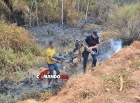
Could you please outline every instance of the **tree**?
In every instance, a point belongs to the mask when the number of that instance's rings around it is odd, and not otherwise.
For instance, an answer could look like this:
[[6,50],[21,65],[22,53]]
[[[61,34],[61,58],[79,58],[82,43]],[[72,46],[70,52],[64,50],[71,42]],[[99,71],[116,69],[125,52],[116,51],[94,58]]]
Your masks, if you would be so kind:
[[63,23],[64,15],[64,0],[62,0],[62,25],[63,27]]
[[38,17],[38,10],[37,1],[35,0],[36,12],[37,25],[38,26],[39,26]]
[[80,0],[78,0],[78,14],[80,10]]
[[32,1],[29,14],[29,25],[31,28],[32,24],[32,14],[31,16],[33,6],[34,4],[34,0],[32,0]]
[[88,0],[86,12],[85,24],[87,24],[87,20],[88,14],[89,4],[89,0]]
[[8,17],[11,13],[11,12],[9,8],[4,1],[1,0],[0,3],[0,18],[4,16],[7,16],[8,13]]

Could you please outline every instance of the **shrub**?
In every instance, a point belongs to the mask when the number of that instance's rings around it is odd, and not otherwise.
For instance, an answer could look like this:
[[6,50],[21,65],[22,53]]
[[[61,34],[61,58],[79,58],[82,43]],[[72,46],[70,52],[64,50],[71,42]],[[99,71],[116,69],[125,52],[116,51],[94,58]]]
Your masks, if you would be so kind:
[[112,25],[112,27],[116,28],[120,34],[120,38],[127,39],[131,39],[129,38],[136,40],[140,40],[140,28],[139,30],[140,24],[140,2],[136,3],[138,4],[133,4],[120,7],[116,6],[115,7],[115,8],[111,10],[113,10],[110,14],[109,16],[110,20],[110,25]]
[[113,39],[118,38],[118,35],[120,35],[116,32],[109,30],[108,31],[102,32],[100,32],[100,39],[103,44],[106,40],[107,40],[111,38],[115,38]]
[[108,1],[102,0],[101,0],[97,2],[94,7],[94,11],[93,9],[95,15],[97,18],[96,24],[102,25],[101,24],[108,22],[108,17],[109,11],[111,8],[113,4],[111,0],[106,0]]
[[2,77],[3,78],[8,77],[8,78],[16,81],[20,79],[20,78],[25,76],[25,74],[28,70],[30,68],[34,65],[40,62],[43,58],[42,56],[41,58],[42,53],[40,48],[36,45],[32,45],[34,44],[30,42],[32,41],[29,39],[30,35],[26,30],[21,27],[17,27],[17,26],[13,24],[11,25],[3,23],[5,22],[0,21],[0,74]]
[[85,31],[89,33],[90,33],[95,29],[98,27],[94,24],[90,24],[85,26]]
[[0,21],[0,47],[2,48],[6,48],[6,49],[10,48],[15,52],[17,52],[22,51],[23,47],[27,46],[31,47],[29,46],[32,46],[31,41],[30,43],[29,35],[28,31],[27,31],[21,27],[18,27],[14,24],[10,25],[6,24],[5,23]]

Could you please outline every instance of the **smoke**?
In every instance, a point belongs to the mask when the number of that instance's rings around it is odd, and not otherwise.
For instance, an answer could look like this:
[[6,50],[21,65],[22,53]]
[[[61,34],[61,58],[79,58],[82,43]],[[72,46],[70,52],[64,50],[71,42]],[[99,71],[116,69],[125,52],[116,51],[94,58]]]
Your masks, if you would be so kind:
[[115,53],[121,50],[122,48],[122,40],[117,40],[111,39],[109,40],[103,45],[99,48],[99,55],[98,57],[99,59],[98,58],[99,62],[100,62],[109,58]]

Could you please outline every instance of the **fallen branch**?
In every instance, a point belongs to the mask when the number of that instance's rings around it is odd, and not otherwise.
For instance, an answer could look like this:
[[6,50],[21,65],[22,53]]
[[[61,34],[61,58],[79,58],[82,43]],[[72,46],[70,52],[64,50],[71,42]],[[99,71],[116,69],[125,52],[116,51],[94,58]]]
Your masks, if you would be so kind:
[[123,79],[121,75],[120,78],[120,87],[119,91],[122,91],[123,87]]

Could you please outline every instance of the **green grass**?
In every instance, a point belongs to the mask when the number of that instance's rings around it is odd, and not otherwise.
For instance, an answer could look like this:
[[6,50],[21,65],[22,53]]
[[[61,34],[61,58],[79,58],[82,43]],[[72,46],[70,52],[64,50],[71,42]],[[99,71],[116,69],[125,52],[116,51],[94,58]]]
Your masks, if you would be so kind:
[[138,69],[140,68],[140,61],[135,61],[131,63],[130,66],[131,67]]
[[13,81],[17,81],[26,76],[27,73],[29,69],[37,65],[43,61],[44,61],[44,57],[42,55],[42,49],[37,45],[32,43],[30,39],[31,37],[28,31],[21,27],[17,27],[16,25],[11,24],[9,25],[1,21],[0,22],[0,76],[2,79],[7,78]]
[[10,96],[6,96],[0,93],[0,103],[14,103],[14,101],[13,101],[8,97]]
[[109,17],[110,15],[110,19],[112,19],[112,21],[115,21],[116,17],[120,18],[118,19],[123,19],[123,18],[131,20],[132,19],[136,17],[140,16],[140,2],[136,3],[138,4],[133,4],[127,5],[120,7],[116,5],[114,5],[114,7],[116,11],[116,15],[115,15],[111,13],[110,13]]
[[[0,57],[1,67],[2,71],[0,73],[3,79],[3,77],[8,77],[8,78],[13,80],[17,80],[25,76],[26,72],[31,68],[39,63],[41,63],[41,60],[42,62],[44,58],[40,56],[36,56],[31,52],[29,48],[27,49],[25,49],[24,52],[19,53],[17,54],[18,53],[15,54],[11,49],[7,50],[3,49],[1,51]],[[15,78],[17,79],[14,79]]]
[[103,74],[101,77],[105,85],[105,87],[111,89],[116,88],[116,89],[120,88],[120,76],[124,77],[123,78],[124,83],[123,81],[124,85],[123,83],[124,86],[124,90],[125,89],[129,88],[132,84],[133,80],[132,82],[129,78],[130,74],[130,70],[129,72],[125,67],[122,67],[118,68],[119,69],[115,72],[117,73],[111,74]]

